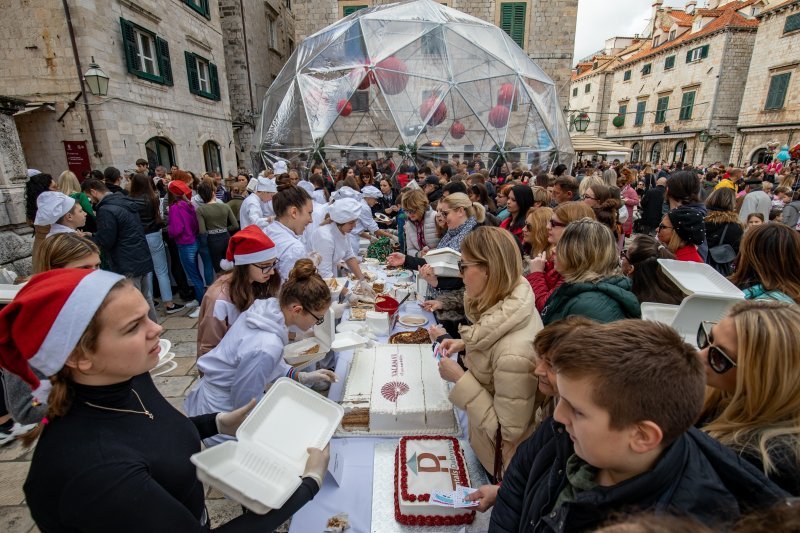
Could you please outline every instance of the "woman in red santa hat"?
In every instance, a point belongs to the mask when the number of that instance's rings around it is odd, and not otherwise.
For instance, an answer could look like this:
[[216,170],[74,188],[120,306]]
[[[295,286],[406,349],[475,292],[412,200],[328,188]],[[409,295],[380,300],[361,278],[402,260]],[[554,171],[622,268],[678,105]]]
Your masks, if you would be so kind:
[[231,272],[220,276],[207,291],[200,309],[197,338],[197,357],[204,355],[217,346],[241,313],[247,310],[255,300],[277,296],[281,280],[275,268],[277,260],[275,244],[257,225],[251,225],[236,233],[229,241],[226,257],[221,263],[222,268]]
[[[149,306],[139,291],[122,276],[101,270],[61,269],[35,275],[0,314],[0,365],[21,377],[34,389],[34,397],[47,402],[47,413],[24,486],[26,501],[35,522],[41,531],[208,531],[210,527],[205,507],[203,485],[197,478],[189,456],[200,451],[200,440],[221,433],[232,436],[255,403],[251,402],[235,411],[186,418],[161,396],[148,373],[158,362],[161,327],[148,318]],[[311,449],[302,484],[284,506],[265,515],[245,514],[222,526],[219,530],[272,531],[316,494],[327,466],[327,452]],[[51,378],[40,383],[32,369]]]

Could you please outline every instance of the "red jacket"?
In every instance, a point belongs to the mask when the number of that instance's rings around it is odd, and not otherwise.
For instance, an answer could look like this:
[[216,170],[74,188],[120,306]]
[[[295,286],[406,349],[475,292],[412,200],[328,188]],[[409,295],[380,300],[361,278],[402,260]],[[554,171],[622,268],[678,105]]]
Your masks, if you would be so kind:
[[697,250],[697,247],[693,245],[686,245],[676,250],[675,255],[677,260],[704,263]]
[[515,236],[519,244],[524,244],[523,239],[523,228],[521,227],[514,230],[509,229],[512,222],[513,216],[510,216],[501,223],[500,227],[508,230]]
[[545,272],[534,272],[525,276],[532,288],[535,296],[535,305],[537,310],[541,312],[550,296],[564,281],[563,277],[555,270],[553,262],[548,260],[545,265]]

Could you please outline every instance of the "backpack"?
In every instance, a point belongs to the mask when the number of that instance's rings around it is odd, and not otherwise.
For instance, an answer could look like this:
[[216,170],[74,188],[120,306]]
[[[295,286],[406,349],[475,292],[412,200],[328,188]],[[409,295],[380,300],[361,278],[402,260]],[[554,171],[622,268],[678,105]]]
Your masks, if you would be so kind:
[[724,276],[730,276],[733,272],[733,262],[736,258],[736,252],[730,244],[724,243],[725,237],[729,224],[726,224],[724,228],[718,245],[713,247],[709,247],[707,261],[707,263]]

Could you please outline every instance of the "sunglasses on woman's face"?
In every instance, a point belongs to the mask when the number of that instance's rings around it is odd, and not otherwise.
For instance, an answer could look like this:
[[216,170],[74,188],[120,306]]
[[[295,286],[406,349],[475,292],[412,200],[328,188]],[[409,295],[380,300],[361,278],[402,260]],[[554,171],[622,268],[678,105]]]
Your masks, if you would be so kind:
[[528,231],[532,231],[533,228],[532,227],[531,223],[526,223],[525,225],[525,229]]
[[481,263],[476,262],[471,262],[463,261],[459,260],[457,264],[458,265],[459,273],[463,275],[467,267],[477,265]]
[[718,347],[713,345],[713,337],[711,333],[711,326],[717,323],[706,321],[702,321],[698,329],[697,336],[697,344],[699,349],[702,350],[708,347],[708,361],[709,365],[713,371],[719,374],[723,374],[733,368],[737,367],[736,362],[731,359],[723,350]]
[[568,225],[553,218],[551,218],[549,222],[550,222],[550,224],[553,228],[560,227],[565,227]]

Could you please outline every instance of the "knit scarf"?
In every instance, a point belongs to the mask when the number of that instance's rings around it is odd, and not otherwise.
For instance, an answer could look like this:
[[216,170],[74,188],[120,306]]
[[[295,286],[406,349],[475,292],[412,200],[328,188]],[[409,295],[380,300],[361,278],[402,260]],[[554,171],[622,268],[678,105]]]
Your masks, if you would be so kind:
[[478,224],[474,217],[469,217],[465,223],[454,229],[448,229],[440,241],[437,248],[442,248],[449,247],[459,252],[460,253],[461,244],[468,233],[474,229]]
[[424,227],[425,223],[424,218],[419,221],[414,221],[413,223],[415,227],[417,236],[418,250],[422,251],[425,246],[427,246],[424,234]]

